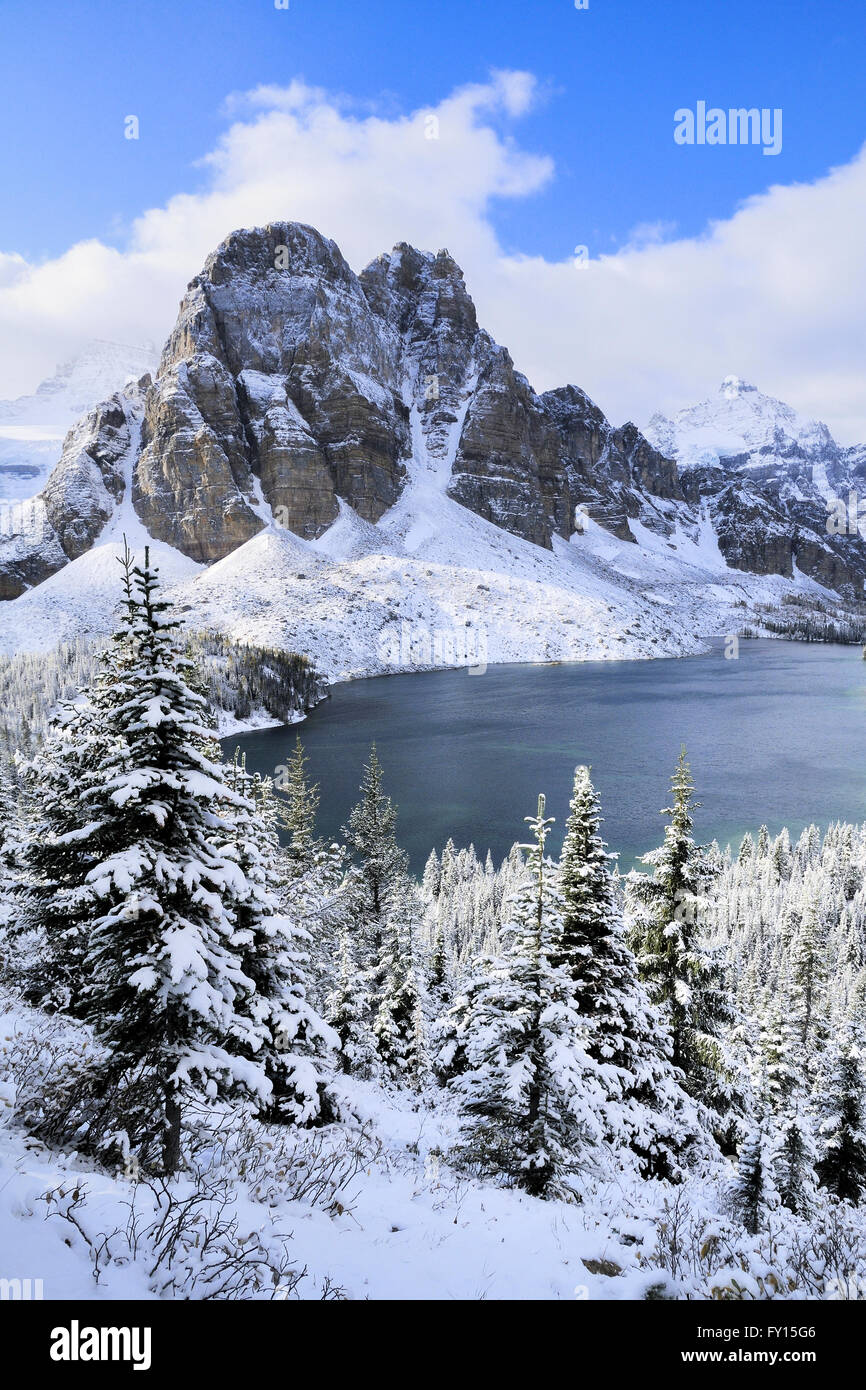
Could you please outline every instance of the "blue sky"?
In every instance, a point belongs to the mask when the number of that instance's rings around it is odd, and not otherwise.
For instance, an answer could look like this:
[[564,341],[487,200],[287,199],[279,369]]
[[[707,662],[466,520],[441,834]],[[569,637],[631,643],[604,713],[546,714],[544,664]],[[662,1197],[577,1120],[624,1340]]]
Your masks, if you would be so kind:
[[[307,83],[351,96],[391,116],[435,102],[457,85],[484,80],[491,68],[528,68],[545,88],[544,100],[520,124],[520,145],[554,158],[556,178],[534,198],[493,206],[491,214],[504,248],[559,258],[580,242],[605,251],[620,246],[638,223],[661,223],[691,235],[773,181],[811,180],[832,165],[850,160],[864,140],[862,76],[866,62],[866,26],[860,5],[849,0],[656,0],[591,0],[588,11],[576,11],[571,0],[363,0],[291,0],[288,11],[277,11],[271,0],[152,0],[108,5],[91,0],[5,0],[0,9],[3,50],[0,247],[36,261],[88,236],[120,244],[130,219],[180,190],[194,191],[203,181],[197,162],[225,128],[224,98],[232,91],[303,77]],[[702,98],[711,104],[784,108],[784,146],[774,159],[749,146],[717,150],[712,160],[672,142],[672,111]],[[121,139],[123,117],[132,112],[141,118],[141,140]]]
[[[569,0],[290,0],[286,11],[265,0],[0,0],[0,398],[25,393],[92,337],[134,344],[165,341],[185,286],[212,249],[234,228],[284,218],[308,221],[336,240],[355,270],[402,239],[432,251],[446,245],[462,266],[482,321],[539,389],[576,381],[617,422],[675,410],[711,394],[729,373],[742,376],[806,414],[826,420],[842,442],[866,441],[866,116],[861,95],[866,56],[866,24],[855,0],[593,0],[581,11]],[[782,109],[782,152],[768,157],[759,146],[682,146],[674,143],[674,112],[704,101],[711,107]],[[430,110],[441,120],[441,139],[425,141],[424,118]],[[139,139],[124,139],[125,117],[138,117]]]

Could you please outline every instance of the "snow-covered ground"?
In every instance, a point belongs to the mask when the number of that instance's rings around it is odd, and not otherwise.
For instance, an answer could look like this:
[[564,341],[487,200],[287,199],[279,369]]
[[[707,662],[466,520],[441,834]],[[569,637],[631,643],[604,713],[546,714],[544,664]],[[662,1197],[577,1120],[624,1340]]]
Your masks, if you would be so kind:
[[[598,1212],[557,1202],[542,1202],[519,1192],[465,1182],[423,1151],[442,1136],[441,1125],[434,1115],[392,1105],[369,1092],[366,1097],[388,1144],[342,1193],[342,1211],[330,1211],[304,1200],[265,1205],[250,1198],[238,1183],[234,1208],[245,1230],[257,1227],[285,1232],[284,1249],[294,1265],[307,1271],[296,1296],[318,1299],[327,1283],[350,1299],[422,1300],[639,1298],[659,1275],[635,1270],[615,1278],[589,1272],[583,1260],[611,1260],[623,1267],[634,1258]],[[77,1190],[84,1198],[77,1217],[93,1245],[127,1227],[136,1186],[129,1178],[96,1173],[85,1164],[51,1153],[13,1131],[0,1132],[0,1244],[3,1278],[41,1279],[45,1299],[144,1299],[159,1296],[143,1261],[107,1261],[97,1284],[93,1276],[93,1257],[85,1239],[62,1215],[63,1197],[52,1202],[48,1193]],[[149,1193],[141,1189],[137,1199],[147,1213]]]
[[[280,1173],[280,1162],[231,1181],[230,1216],[237,1216],[240,1232],[260,1232],[264,1242],[306,1274],[291,1296],[318,1300],[329,1286],[348,1299],[535,1300],[636,1299],[662,1280],[658,1268],[642,1267],[638,1252],[653,1239],[655,1217],[646,1184],[617,1180],[589,1190],[584,1205],[538,1200],[521,1192],[458,1177],[444,1158],[455,1137],[455,1116],[423,1104],[408,1093],[386,1093],[371,1083],[344,1080],[336,1085],[347,1120],[323,1133],[299,1138],[315,1151],[340,1155],[337,1178],[317,1200],[291,1194],[298,1172]],[[12,1083],[29,1038],[48,1040],[39,1062],[27,1064],[31,1074],[87,1031],[14,1004],[7,996],[0,1011],[0,1058],[20,1049],[0,1088],[0,1278],[40,1280],[44,1299],[143,1299],[178,1292],[164,1280],[185,1278],[183,1268],[149,1273],[147,1229],[155,1214],[154,1190],[120,1171],[113,1175],[74,1155],[52,1152],[9,1122],[15,1097]],[[216,1188],[228,1173],[224,1154],[214,1149],[205,1178]],[[134,1218],[141,1246],[137,1257],[130,1252],[128,1233]],[[280,1142],[300,1142],[285,1131],[270,1131],[278,1159]],[[180,1178],[175,1194],[181,1199],[193,1191],[193,1179]]]
[[677,507],[669,503],[674,530],[669,538],[633,521],[635,543],[620,540],[591,520],[567,542],[557,537],[551,552],[504,531],[453,501],[446,493],[458,434],[456,424],[446,448],[432,454],[416,421],[407,486],[397,503],[375,525],[365,522],[344,502],[335,523],[317,541],[305,541],[279,525],[261,495],[255,500],[266,529],[208,569],[148,536],[129,501],[133,450],[128,458],[126,496],[92,550],[14,601],[0,605],[0,652],[44,650],[80,634],[101,635],[110,629],[118,598],[116,560],[125,536],[134,550],[150,544],[169,592],[188,626],[223,631],[233,639],[305,653],[330,680],[439,666],[661,657],[702,651],[708,638],[741,629],[755,603],[777,603],[786,592],[828,593],[805,578],[760,577],[727,568],[709,519],[696,530],[678,525]]
[[[792,1274],[798,1240],[801,1260],[811,1234],[807,1224],[779,1210],[760,1235],[750,1236],[725,1216],[726,1190],[733,1168],[721,1161],[677,1187],[638,1179],[631,1171],[585,1177],[579,1203],[547,1200],[459,1174],[447,1162],[458,1122],[444,1102],[345,1078],[334,1083],[343,1119],[317,1132],[265,1127],[251,1149],[242,1127],[220,1132],[195,1154],[193,1168],[170,1185],[138,1181],[134,1171],[105,1172],[74,1153],[61,1154],[28,1137],[13,1115],[16,1074],[38,1102],[40,1076],[87,1039],[80,1025],[23,1008],[5,995],[0,1009],[0,1279],[30,1281],[30,1297],[95,1301],[239,1296],[248,1299],[622,1301],[646,1299],[855,1298],[822,1254],[806,1279]],[[861,1228],[851,1211],[849,1236],[855,1249]],[[205,1221],[210,1225],[207,1248],[199,1238]]]

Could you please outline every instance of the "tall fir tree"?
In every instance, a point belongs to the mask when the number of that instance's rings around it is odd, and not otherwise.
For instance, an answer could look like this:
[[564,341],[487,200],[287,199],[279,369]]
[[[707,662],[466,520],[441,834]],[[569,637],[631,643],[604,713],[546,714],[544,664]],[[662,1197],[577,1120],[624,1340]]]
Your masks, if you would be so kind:
[[779,1196],[775,1181],[777,1158],[776,1146],[772,1130],[762,1122],[755,1127],[744,1142],[740,1153],[737,1171],[730,1190],[729,1200],[732,1213],[751,1235],[756,1235],[765,1223],[767,1215],[779,1207]]
[[381,982],[373,1028],[378,1050],[385,1072],[392,1079],[422,1089],[428,1079],[430,1068],[427,1047],[426,1024],[427,1000],[427,971],[420,940],[421,904],[417,890],[409,877],[401,876],[390,886],[382,933],[383,944],[377,975]]
[[791,942],[792,1008],[799,1036],[799,1044],[805,1055],[809,1055],[821,1031],[820,990],[825,975],[824,936],[821,907],[822,880],[815,870],[810,869],[804,878],[802,915]]
[[[205,699],[190,686],[191,672],[146,549],[142,568],[125,556],[123,617],[92,699],[82,701],[84,731],[77,756],[83,773],[65,816],[68,826],[58,835],[55,791],[59,749],[52,740],[34,775],[48,786],[46,822],[33,826],[30,878],[24,889],[38,915],[45,908],[47,879],[60,880],[62,900],[75,903],[74,968],[79,983],[73,1007],[94,1029],[103,1052],[79,1100],[80,1115],[58,1118],[84,1127],[95,1148],[122,1131],[144,1169],[173,1173],[180,1164],[184,1108],[234,1094],[262,1108],[274,1099],[263,1044],[277,1016],[247,970],[250,939],[261,927],[263,950],[268,905],[256,883],[257,847],[243,834],[250,807],[226,780]],[[273,958],[256,966],[276,989],[279,969]],[[68,749],[68,731],[59,734],[61,755]]]
[[[262,1118],[305,1125],[320,1119],[325,1080],[331,1065],[330,1053],[340,1046],[338,1037],[319,1015],[308,998],[310,935],[282,911],[274,888],[281,851],[276,828],[278,815],[270,782],[247,772],[243,756],[238,752],[225,777],[232,797],[219,808],[225,828],[212,839],[222,852],[238,865],[249,890],[236,904],[233,943],[239,950],[241,968],[255,988],[239,997],[236,1010],[248,1018],[252,1028],[252,1057],[263,1070],[272,1089],[261,1109]],[[227,1046],[243,1055],[249,1048],[249,1038],[238,1034]]]
[[842,1199],[857,1205],[866,1191],[866,1116],[864,1112],[864,1081],[863,1056],[856,1029],[850,1024],[839,1036],[827,1057],[818,1102],[820,1118],[818,1134],[818,1155],[817,1172],[820,1185]]
[[346,919],[340,927],[338,954],[331,987],[326,996],[325,1005],[326,1018],[339,1038],[338,1066],[342,1072],[366,1079],[378,1075],[380,1064],[376,1038],[371,1023],[373,1012],[366,975],[358,965],[353,953],[353,934]]
[[647,1175],[670,1177],[679,1172],[685,1149],[694,1146],[699,1129],[699,1118],[679,1085],[668,1055],[671,1047],[668,1031],[638,980],[637,963],[627,944],[614,873],[616,858],[608,853],[600,832],[602,809],[587,766],[575,770],[574,786],[559,865],[558,882],[562,898],[561,935],[553,963],[564,966],[571,976],[573,1003],[588,1025],[588,1051],[597,1064],[607,1096],[606,1120],[609,1139],[636,1151]]
[[536,1196],[567,1196],[577,1173],[591,1165],[588,1150],[602,1137],[599,1113],[605,1101],[595,1067],[586,1050],[587,1028],[572,1001],[572,981],[566,966],[554,964],[562,936],[562,900],[557,887],[555,866],[544,854],[551,821],[544,816],[544,797],[539,798],[538,816],[527,818],[533,840],[528,849],[529,880],[513,902],[511,919],[503,933],[505,949],[501,958],[487,960],[471,994],[471,1012],[461,1033],[466,1066],[450,1085],[463,1110],[462,1136],[455,1152],[456,1161],[477,1172],[511,1181]]
[[635,873],[629,876],[630,943],[636,955],[640,976],[647,987],[651,1002],[663,1009],[672,1033],[672,1061],[684,1073],[686,1087],[693,1097],[716,1111],[730,1128],[729,1113],[738,1106],[726,1063],[724,1039],[735,1018],[728,994],[723,956],[702,937],[701,926],[704,894],[714,870],[693,838],[694,785],[683,747],[672,781],[673,803],[662,812],[670,818],[662,847],[644,856],[642,861],[653,870],[651,875]]
[[[86,882],[87,871],[112,850],[113,825],[98,809],[105,799],[104,768],[107,759],[121,765],[127,748],[112,712],[129,693],[129,680],[136,658],[132,634],[136,604],[132,558],[126,549],[121,566],[122,598],[120,623],[108,648],[100,656],[94,685],[61,704],[50,722],[44,742],[23,769],[21,873],[17,882],[18,910],[15,934],[19,940],[23,994],[30,1002],[75,1013],[80,1011],[85,943],[92,916],[92,893]],[[134,896],[126,910],[134,916],[137,910]]]
[[381,949],[382,921],[386,907],[389,889],[395,880],[408,870],[408,858],[396,843],[395,832],[397,810],[383,790],[384,776],[374,743],[362,776],[360,800],[352,810],[342,833],[355,865],[359,910],[367,935],[368,948],[375,958]]
[[318,785],[309,783],[307,772],[307,758],[299,734],[288,763],[279,771],[275,784],[276,789],[285,794],[278,803],[280,825],[286,833],[285,860],[290,876],[294,877],[308,869],[313,863],[317,848],[316,833],[316,821],[320,800]]

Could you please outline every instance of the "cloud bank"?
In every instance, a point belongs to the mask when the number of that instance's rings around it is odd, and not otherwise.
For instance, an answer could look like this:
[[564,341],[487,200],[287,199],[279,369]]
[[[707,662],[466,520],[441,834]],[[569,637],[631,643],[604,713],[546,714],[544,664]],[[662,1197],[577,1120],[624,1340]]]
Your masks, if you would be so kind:
[[866,256],[866,151],[813,183],[770,187],[694,238],[678,239],[670,225],[636,228],[627,246],[615,254],[553,261],[504,252],[491,217],[497,199],[529,199],[556,179],[551,159],[525,150],[502,129],[530,110],[540,93],[528,73],[500,72],[486,83],[459,88],[431,108],[387,118],[300,82],[233,95],[226,102],[227,129],[215,149],[203,156],[206,188],[141,213],[121,250],[91,239],[44,263],[31,266],[10,247],[0,248],[0,398],[28,391],[86,338],[97,337],[133,344],[164,341],[186,284],[229,230],[279,219],[305,220],[336,240],[355,270],[402,239],[432,251],[446,246],[463,267],[483,324],[511,350],[517,365],[539,389],[576,381],[618,423],[630,417],[643,424],[655,408],[669,413],[710,393],[727,373],[739,374],[806,413],[825,419],[843,442],[866,441]]

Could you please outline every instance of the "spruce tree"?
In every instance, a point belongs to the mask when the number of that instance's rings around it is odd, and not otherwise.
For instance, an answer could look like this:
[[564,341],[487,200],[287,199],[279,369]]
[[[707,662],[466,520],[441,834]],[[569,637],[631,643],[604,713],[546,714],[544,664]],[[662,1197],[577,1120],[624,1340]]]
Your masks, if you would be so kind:
[[[144,1169],[173,1173],[180,1163],[184,1108],[234,1094],[262,1108],[274,1100],[264,1047],[280,1014],[244,967],[261,950],[260,976],[281,990],[281,947],[270,952],[267,902],[261,891],[257,846],[247,833],[250,809],[226,781],[206,701],[194,690],[169,606],[159,597],[157,576],[146,551],[142,568],[124,560],[125,596],[121,626],[111,652],[104,659],[97,690],[82,705],[86,727],[80,750],[82,773],[77,794],[69,806],[71,826],[59,837],[51,823],[35,829],[32,862],[37,870],[27,888],[38,913],[44,908],[46,869],[57,872],[56,852],[62,851],[63,894],[75,905],[76,1011],[94,1027],[102,1058],[76,1104],[78,1113],[53,1119],[87,1133],[87,1143],[98,1150],[122,1131]],[[50,749],[47,784],[56,773],[56,748]]]
[[636,954],[640,977],[647,987],[651,1002],[662,1009],[672,1031],[672,1062],[684,1073],[686,1087],[692,1096],[726,1117],[734,1101],[726,1066],[724,1036],[735,1020],[728,995],[722,955],[702,937],[701,926],[705,890],[713,871],[702,850],[693,840],[694,785],[683,747],[672,781],[673,804],[662,812],[670,818],[663,845],[641,859],[653,870],[651,875],[632,873],[627,881],[631,924],[630,942]]
[[575,770],[574,787],[559,865],[558,883],[562,899],[561,933],[553,963],[566,967],[572,979],[572,1001],[588,1026],[588,1052],[599,1066],[599,1074],[608,1099],[605,1115],[608,1137],[619,1145],[629,1145],[640,1157],[645,1174],[672,1177],[679,1169],[678,1155],[694,1141],[699,1121],[681,1089],[669,1059],[670,1039],[666,1028],[639,982],[635,958],[627,945],[614,874],[615,856],[608,854],[600,833],[600,804],[587,767],[580,766]]
[[817,1173],[820,1185],[844,1200],[858,1205],[866,1189],[866,1119],[864,1115],[864,1080],[862,1051],[857,1041],[854,1027],[848,1026],[834,1045],[828,1058],[819,1106],[820,1116]]
[[320,799],[318,784],[309,784],[307,776],[307,759],[299,734],[286,768],[281,769],[275,784],[277,790],[286,794],[279,802],[280,823],[287,835],[285,858],[291,877],[295,876],[311,866],[316,850],[316,820]]
[[806,1082],[796,1030],[790,1019],[790,1008],[786,995],[783,993],[761,1009],[758,1049],[758,1074],[755,1079],[758,1106],[764,1118],[765,1128],[774,1140],[774,1179],[776,1191],[783,1206],[799,1215],[808,1215],[813,1205],[815,1153],[811,1120],[806,1103]]
[[742,1146],[736,1176],[731,1186],[729,1198],[732,1213],[751,1235],[755,1235],[762,1227],[768,1213],[778,1208],[779,1196],[775,1183],[776,1150],[771,1131],[762,1122],[751,1133]]
[[40,1007],[78,1012],[83,978],[82,962],[91,910],[90,897],[84,886],[87,871],[110,847],[103,822],[88,822],[85,809],[94,782],[98,780],[107,738],[93,705],[98,689],[87,699],[62,704],[52,720],[41,748],[23,768],[21,870],[15,889],[17,911],[10,932],[19,986],[25,1000]]
[[804,902],[802,916],[791,943],[791,973],[793,988],[792,1007],[799,1035],[799,1043],[807,1057],[816,1039],[817,1025],[819,1021],[819,993],[825,974],[823,928],[820,904],[821,892],[821,878],[811,869],[803,884]]
[[[17,887],[19,911],[14,933],[18,937],[24,998],[37,1005],[79,1013],[85,976],[83,964],[86,939],[93,913],[92,894],[86,883],[88,871],[113,849],[111,818],[100,811],[106,795],[104,769],[107,759],[122,765],[126,745],[112,713],[129,693],[129,680],[136,658],[132,633],[136,604],[132,558],[126,548],[121,564],[122,600],[120,623],[107,650],[100,655],[94,684],[73,699],[62,701],[49,724],[44,743],[23,769],[21,873]],[[125,911],[134,916],[138,908],[134,896]]]
[[776,881],[780,882],[789,878],[793,865],[793,853],[789,834],[787,829],[783,829],[773,844],[772,853],[772,859]]
[[778,1116],[784,1114],[793,1096],[803,1088],[803,1073],[798,1054],[798,1042],[786,1000],[776,1000],[764,1013],[760,1026],[759,1045],[760,1069],[759,1084],[764,1102],[770,1112]]
[[[289,920],[296,935],[307,943],[307,995],[320,1011],[335,985],[335,962],[339,959],[341,934],[346,921],[355,915],[357,907],[346,867],[346,851],[342,845],[324,842],[316,833],[316,818],[319,802],[318,787],[308,784],[304,748],[299,737],[287,769],[281,769],[279,781],[260,780],[256,797],[261,815],[286,841],[271,853],[272,879],[281,912]],[[281,786],[289,792],[287,796],[273,794]]]
[[427,997],[426,972],[419,939],[421,905],[417,891],[409,878],[402,876],[391,885],[382,930],[383,946],[379,962],[378,977],[381,982],[373,1028],[379,1055],[386,1073],[391,1079],[422,1088],[429,1073],[425,1017]]
[[343,921],[339,935],[339,951],[332,987],[326,997],[325,1016],[339,1038],[338,1066],[342,1072],[366,1079],[379,1073],[379,1060],[376,1038],[371,1027],[372,1008],[367,978],[354,959],[352,934],[347,921]]
[[441,871],[439,859],[435,849],[430,851],[422,879],[422,888],[429,901],[433,901],[438,897],[440,888]]
[[383,773],[374,743],[362,776],[360,800],[351,812],[342,833],[356,865],[360,901],[359,908],[367,925],[371,949],[377,954],[381,946],[381,923],[387,900],[388,891],[395,879],[407,872],[408,858],[396,843],[395,830],[397,811],[383,791]]
[[814,1208],[816,1155],[812,1120],[801,1097],[794,1096],[776,1121],[777,1144],[776,1149],[775,1183],[782,1205],[792,1212],[808,1218]]
[[467,1065],[450,1085],[460,1102],[464,1118],[455,1160],[473,1171],[515,1183],[535,1196],[566,1196],[576,1173],[589,1165],[588,1149],[602,1136],[598,1112],[604,1101],[594,1065],[585,1050],[586,1026],[572,1003],[572,982],[566,967],[554,963],[562,932],[562,902],[556,883],[555,867],[543,852],[552,821],[544,817],[544,797],[539,798],[538,816],[527,818],[533,839],[528,848],[529,880],[514,901],[510,922],[504,930],[505,954],[485,962],[484,977],[476,982],[462,1040]]
[[85,876],[92,906],[84,955],[83,1012],[107,1050],[100,1080],[102,1093],[120,1092],[119,1109],[146,1165],[154,1146],[164,1172],[173,1173],[180,1162],[182,1107],[188,1099],[239,1090],[264,1103],[272,1091],[263,1068],[248,1059],[260,1041],[242,1003],[255,984],[243,971],[236,936],[239,907],[251,890],[240,866],[214,842],[224,828],[219,809],[233,798],[222,774],[206,701],[189,686],[190,662],[181,655],[176,623],[158,592],[158,579],[146,549],[143,568],[134,567],[119,644],[126,659],[106,714],[116,756],[107,758],[92,802],[111,831],[112,848]]
[[238,1013],[248,1019],[253,1032],[236,1035],[229,1040],[228,1049],[250,1057],[263,1069],[272,1091],[260,1110],[264,1119],[307,1124],[319,1119],[325,1076],[330,1064],[329,1053],[339,1046],[339,1039],[316,1012],[308,999],[309,935],[281,910],[274,888],[280,851],[276,827],[277,815],[270,783],[247,773],[243,757],[237,753],[226,779],[231,795],[219,809],[224,826],[214,837],[214,843],[238,866],[249,889],[236,903],[233,943],[239,950],[241,968],[255,988],[239,996],[236,1006]]

